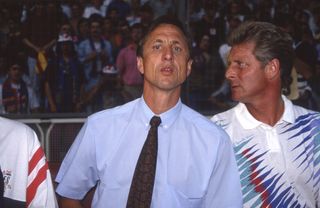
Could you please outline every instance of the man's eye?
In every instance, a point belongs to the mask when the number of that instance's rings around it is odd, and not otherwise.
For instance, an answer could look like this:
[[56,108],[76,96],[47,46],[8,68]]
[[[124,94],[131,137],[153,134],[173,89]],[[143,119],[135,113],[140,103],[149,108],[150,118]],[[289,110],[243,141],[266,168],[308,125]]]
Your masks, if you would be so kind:
[[174,52],[181,52],[183,50],[179,47],[175,46],[176,47],[173,47]]
[[242,69],[247,68],[248,64],[243,62],[238,62],[239,69],[240,67]]
[[152,48],[155,50],[158,50],[162,47],[159,45],[154,45]]

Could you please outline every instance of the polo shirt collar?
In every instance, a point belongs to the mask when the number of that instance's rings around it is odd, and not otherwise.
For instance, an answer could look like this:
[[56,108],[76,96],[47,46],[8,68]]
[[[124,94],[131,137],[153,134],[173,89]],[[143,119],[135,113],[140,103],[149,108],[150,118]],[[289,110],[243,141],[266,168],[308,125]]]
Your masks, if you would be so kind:
[[166,129],[170,127],[176,119],[181,111],[182,107],[182,103],[180,99],[178,101],[175,106],[165,112],[164,112],[159,115],[157,115],[149,108],[144,99],[142,95],[139,105],[140,105],[144,115],[143,117],[143,121],[147,127],[148,125],[149,127],[149,122],[151,118],[155,115],[160,117],[161,118],[161,122],[160,126],[161,126]]
[[[235,114],[241,126],[245,129],[253,129],[259,126],[260,125],[267,125],[257,120],[252,116],[243,103],[239,103],[235,108]],[[284,102],[284,112],[281,118],[277,123],[276,125],[283,122],[290,123],[294,123],[294,116],[293,105],[291,101],[287,99],[284,95],[282,95],[282,99]]]

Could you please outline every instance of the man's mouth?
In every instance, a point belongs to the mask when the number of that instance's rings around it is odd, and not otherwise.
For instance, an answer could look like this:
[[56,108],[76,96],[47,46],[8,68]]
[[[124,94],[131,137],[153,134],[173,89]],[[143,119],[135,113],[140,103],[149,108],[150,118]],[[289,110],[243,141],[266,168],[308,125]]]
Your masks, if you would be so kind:
[[172,73],[174,71],[173,67],[167,66],[166,67],[162,67],[160,70],[161,72],[168,73]]

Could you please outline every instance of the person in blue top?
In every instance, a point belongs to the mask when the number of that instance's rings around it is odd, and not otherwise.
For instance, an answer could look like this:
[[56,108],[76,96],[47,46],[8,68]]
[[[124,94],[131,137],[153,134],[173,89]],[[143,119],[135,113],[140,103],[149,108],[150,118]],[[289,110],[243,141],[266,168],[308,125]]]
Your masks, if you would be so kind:
[[114,61],[114,58],[112,54],[112,46],[110,42],[103,39],[101,34],[102,28],[102,19],[100,15],[95,14],[90,17],[89,21],[90,33],[88,38],[84,40],[78,45],[77,49],[77,53],[80,63],[82,64],[84,80],[83,86],[81,90],[81,100],[78,104],[81,108],[85,109],[86,112],[92,114],[90,113],[96,112],[103,109],[103,98],[102,87],[105,83],[103,77],[103,69],[107,66],[113,65]]
[[150,207],[181,208],[192,207],[196,208],[201,207],[207,208],[211,207],[238,208],[242,207],[242,200],[239,177],[230,140],[226,133],[207,118],[191,109],[182,103],[180,97],[181,86],[191,72],[190,46],[188,37],[180,21],[170,16],[161,16],[153,22],[138,46],[138,55],[137,62],[138,70],[144,75],[144,84],[142,97],[118,107],[101,111],[89,116],[63,161],[56,178],[58,185],[56,191],[60,197],[60,207],[81,207],[81,200],[92,187],[96,186],[92,204],[94,208],[126,207],[127,202],[131,183],[138,158],[150,128],[149,121],[155,115],[161,118],[161,123],[158,129],[158,151],[155,178],[152,199]]

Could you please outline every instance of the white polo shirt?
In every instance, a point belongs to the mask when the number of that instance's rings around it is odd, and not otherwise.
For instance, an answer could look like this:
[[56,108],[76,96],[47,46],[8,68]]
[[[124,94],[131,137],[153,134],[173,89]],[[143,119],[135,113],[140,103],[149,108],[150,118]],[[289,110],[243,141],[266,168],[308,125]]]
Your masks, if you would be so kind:
[[235,153],[240,176],[243,197],[244,207],[308,207],[312,208],[320,205],[320,121],[320,114],[292,104],[288,99],[282,96],[285,104],[285,110],[281,119],[273,126],[268,125],[256,120],[248,111],[245,105],[241,103],[229,110],[213,116],[211,120],[224,128],[229,135],[233,143]]

